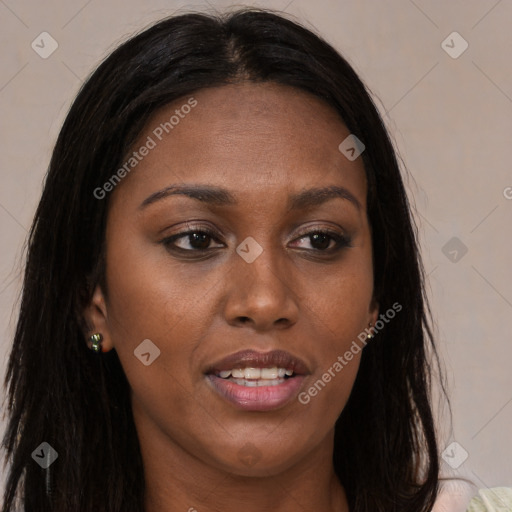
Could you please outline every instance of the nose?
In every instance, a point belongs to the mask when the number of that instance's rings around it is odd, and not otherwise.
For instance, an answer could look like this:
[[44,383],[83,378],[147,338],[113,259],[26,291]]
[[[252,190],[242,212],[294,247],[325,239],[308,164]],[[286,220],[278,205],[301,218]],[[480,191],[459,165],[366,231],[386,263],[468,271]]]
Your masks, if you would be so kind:
[[238,255],[234,254],[235,261],[229,275],[228,297],[225,306],[225,317],[229,324],[235,326],[245,326],[250,325],[255,331],[266,331],[277,328],[288,328],[298,321],[299,306],[298,285],[294,283],[290,269],[286,269],[286,256],[276,254],[266,249],[250,264]]

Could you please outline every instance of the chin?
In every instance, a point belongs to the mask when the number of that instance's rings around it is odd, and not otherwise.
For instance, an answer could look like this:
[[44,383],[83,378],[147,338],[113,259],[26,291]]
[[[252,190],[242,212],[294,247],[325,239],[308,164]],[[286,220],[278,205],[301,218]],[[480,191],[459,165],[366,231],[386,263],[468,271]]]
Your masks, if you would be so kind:
[[295,454],[290,450],[285,450],[282,444],[278,450],[274,449],[270,443],[262,443],[257,445],[248,441],[239,448],[234,448],[232,452],[234,456],[226,460],[225,451],[216,457],[219,465],[227,472],[234,475],[252,477],[266,477],[276,475],[286,470],[290,467],[300,458],[299,454]]

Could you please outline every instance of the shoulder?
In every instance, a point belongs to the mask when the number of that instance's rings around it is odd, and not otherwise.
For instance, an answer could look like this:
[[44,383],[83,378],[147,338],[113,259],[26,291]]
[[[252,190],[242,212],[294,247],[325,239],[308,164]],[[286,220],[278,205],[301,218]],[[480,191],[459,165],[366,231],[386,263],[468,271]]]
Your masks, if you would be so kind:
[[512,510],[512,487],[493,487],[495,488],[481,489],[478,491],[478,495],[473,498],[470,502],[467,512],[503,512]]

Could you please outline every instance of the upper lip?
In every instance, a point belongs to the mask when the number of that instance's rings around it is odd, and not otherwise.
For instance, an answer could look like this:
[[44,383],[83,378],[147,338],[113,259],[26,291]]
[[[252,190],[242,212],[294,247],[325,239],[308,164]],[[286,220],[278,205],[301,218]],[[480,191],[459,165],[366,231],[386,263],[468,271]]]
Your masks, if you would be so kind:
[[220,360],[208,367],[205,373],[208,374],[239,368],[245,368],[249,367],[258,368],[268,368],[275,367],[293,370],[293,374],[301,375],[308,374],[309,370],[306,364],[299,358],[283,350],[274,350],[266,352],[261,352],[249,349],[240,351],[230,355]]

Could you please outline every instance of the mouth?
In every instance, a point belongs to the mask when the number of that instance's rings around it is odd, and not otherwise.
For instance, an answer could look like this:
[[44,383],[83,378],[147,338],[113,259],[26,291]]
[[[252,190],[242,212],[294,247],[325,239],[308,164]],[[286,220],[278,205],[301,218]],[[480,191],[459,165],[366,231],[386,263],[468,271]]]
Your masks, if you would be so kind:
[[278,350],[262,353],[252,350],[247,350],[232,355],[210,366],[205,372],[207,378],[217,393],[237,408],[245,410],[262,411],[280,408],[289,403],[298,392],[306,375],[311,372],[303,361],[287,352]]
[[273,367],[265,368],[246,367],[244,368],[235,368],[230,370],[220,371],[214,375],[218,377],[236,383],[236,384],[248,387],[275,386],[282,383],[287,379],[293,377],[293,370],[284,368]]

